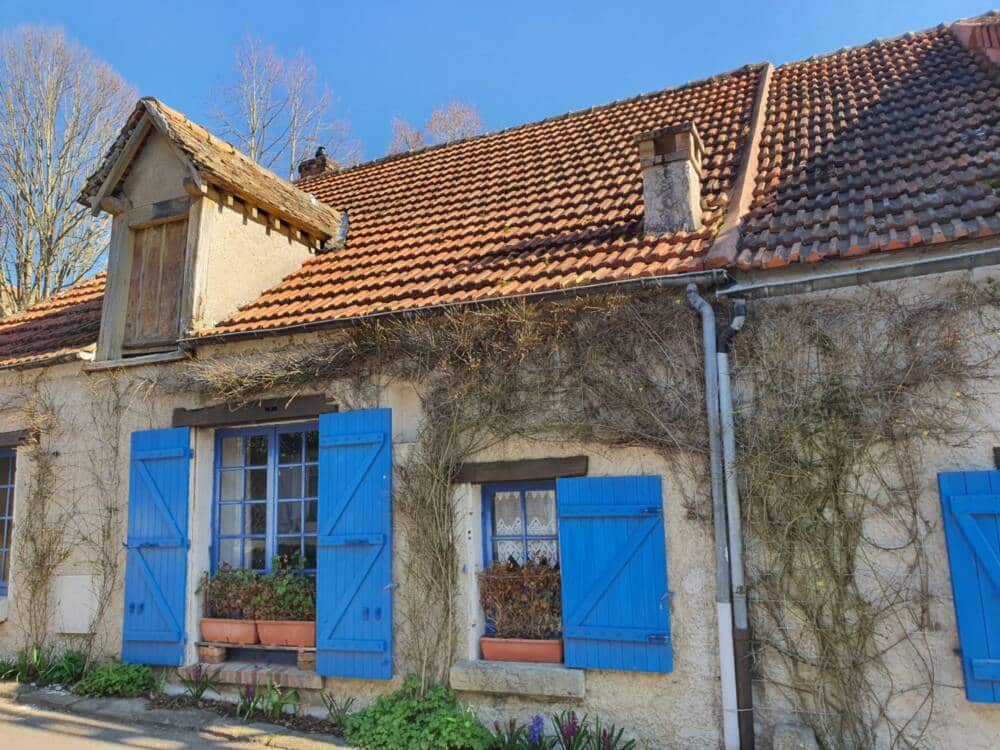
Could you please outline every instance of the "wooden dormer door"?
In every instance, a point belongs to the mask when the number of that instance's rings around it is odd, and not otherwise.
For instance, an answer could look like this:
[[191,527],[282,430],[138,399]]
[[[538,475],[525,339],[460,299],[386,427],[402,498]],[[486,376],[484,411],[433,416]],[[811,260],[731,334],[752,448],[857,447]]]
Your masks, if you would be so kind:
[[186,217],[141,228],[132,228],[132,256],[123,341],[124,351],[150,350],[176,345],[179,334],[179,323],[183,281],[184,260],[188,222]]

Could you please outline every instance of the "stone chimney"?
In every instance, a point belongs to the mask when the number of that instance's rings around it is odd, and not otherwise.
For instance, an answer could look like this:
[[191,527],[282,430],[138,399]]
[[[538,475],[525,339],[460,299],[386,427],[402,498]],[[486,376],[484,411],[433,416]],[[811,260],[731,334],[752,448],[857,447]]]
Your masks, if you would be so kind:
[[644,133],[636,137],[643,177],[644,213],[644,232],[653,234],[697,231],[702,228],[701,191],[701,172],[703,145],[694,124],[689,122]]
[[319,146],[316,151],[314,157],[310,159],[303,160],[298,166],[299,179],[321,175],[338,171],[342,167],[336,162],[328,157],[323,146]]

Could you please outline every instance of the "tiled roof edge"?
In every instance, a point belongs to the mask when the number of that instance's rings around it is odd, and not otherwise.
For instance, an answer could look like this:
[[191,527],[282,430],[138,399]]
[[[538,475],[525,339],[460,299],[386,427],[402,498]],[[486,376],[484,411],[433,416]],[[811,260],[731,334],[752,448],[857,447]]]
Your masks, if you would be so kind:
[[720,232],[716,237],[705,257],[705,267],[710,269],[732,267],[736,260],[739,250],[741,226],[752,202],[754,185],[756,180],[758,168],[758,155],[763,127],[766,119],[771,80],[775,67],[769,62],[763,66],[758,83],[748,137],[744,146],[743,159],[730,194],[725,221]]
[[476,141],[595,112],[670,93],[708,84],[721,79],[763,69],[770,62],[746,64],[740,67],[701,79],[686,82],[682,84],[618,99],[608,102],[555,115],[541,119],[438,144],[430,145],[397,154],[390,154],[344,168],[336,172],[304,178],[291,183],[300,189],[307,190],[303,185],[323,182],[333,174],[340,175],[370,167]]

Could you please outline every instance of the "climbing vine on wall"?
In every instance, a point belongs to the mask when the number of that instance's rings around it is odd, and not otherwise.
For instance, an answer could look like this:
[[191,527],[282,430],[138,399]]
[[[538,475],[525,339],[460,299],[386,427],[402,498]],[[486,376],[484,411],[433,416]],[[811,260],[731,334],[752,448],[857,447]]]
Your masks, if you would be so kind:
[[941,533],[933,475],[940,465],[924,463],[930,452],[959,448],[971,435],[983,382],[992,376],[998,330],[997,300],[991,289],[963,285],[930,294],[868,291],[840,298],[754,306],[751,327],[736,343],[735,362],[745,398],[738,423],[742,498],[748,543],[748,582],[759,679],[764,689],[757,699],[762,712],[775,709],[781,696],[811,725],[825,748],[873,747],[876,732],[895,746],[920,746],[935,706],[935,663],[926,637],[940,625],[933,613],[951,609],[951,600],[934,600],[929,585],[928,537]]
[[[767,711],[776,692],[813,727],[826,747],[869,746],[876,731],[888,733],[895,745],[919,744],[934,707],[933,657],[923,637],[934,628],[925,541],[937,526],[921,501],[930,489],[921,451],[931,445],[960,445],[976,409],[976,382],[988,377],[995,354],[978,342],[997,339],[993,290],[962,285],[928,298],[881,291],[791,305],[756,304],[734,354],[743,406],[739,426],[751,601],[762,706]],[[513,438],[645,447],[657,451],[689,479],[688,511],[709,520],[700,325],[675,290],[450,310],[433,316],[371,322],[288,345],[196,360],[161,385],[240,405],[264,395],[326,388],[354,406],[376,403],[385,384],[404,381],[415,387],[425,414],[417,439],[397,467],[395,514],[404,540],[420,540],[401,550],[408,584],[398,591],[401,666],[433,679],[444,679],[455,652],[459,566],[456,499],[451,479],[457,466],[479,452]],[[903,660],[914,666],[918,684],[895,685],[888,665]]]

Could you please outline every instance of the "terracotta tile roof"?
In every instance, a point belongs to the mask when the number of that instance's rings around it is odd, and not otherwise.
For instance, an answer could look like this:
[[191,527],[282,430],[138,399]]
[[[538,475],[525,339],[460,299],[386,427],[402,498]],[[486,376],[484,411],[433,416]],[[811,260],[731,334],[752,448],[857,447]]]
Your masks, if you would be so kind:
[[[291,326],[700,270],[717,228],[725,222],[727,199],[742,161],[762,66],[754,66],[698,83],[301,181],[296,187],[351,213],[347,245],[320,254],[222,324],[198,334],[268,331]],[[782,66],[771,72],[751,199],[733,255],[739,268],[766,268],[1000,234],[1000,69],[981,53],[995,32],[973,34],[977,20]],[[642,181],[634,138],[637,133],[690,120],[696,123],[706,146],[702,199],[706,214],[704,231],[656,237],[642,234]],[[0,322],[0,366],[67,351],[96,341],[102,279],[97,279],[19,316]],[[194,143],[213,143],[207,132],[185,121],[175,130]]]
[[758,174],[738,262],[739,268],[773,268],[795,263],[879,252],[1000,233],[1000,81],[995,70],[966,50],[946,27],[779,67],[772,77],[758,163]]
[[[308,260],[299,271],[208,333],[262,329],[555,290],[590,284],[697,270],[723,212],[741,160],[760,70],[759,65],[688,86],[359,167],[297,183],[301,188],[350,211],[350,234],[346,246]],[[646,130],[694,120],[705,144],[702,202],[706,212],[703,232],[656,237],[642,235],[642,178],[634,136]]]
[[46,362],[72,356],[96,343],[100,322],[106,274],[102,273],[91,279],[82,282],[16,315],[0,319],[0,368],[45,361]]
[[187,156],[192,166],[206,183],[237,195],[291,223],[309,231],[324,240],[336,236],[340,222],[340,212],[333,207],[318,201],[312,196],[254,162],[227,142],[218,138],[183,115],[154,98],[146,97],[139,101],[98,171],[88,179],[81,194],[81,200],[89,205],[88,199],[96,195],[130,136],[145,114],[149,115],[155,125]]

